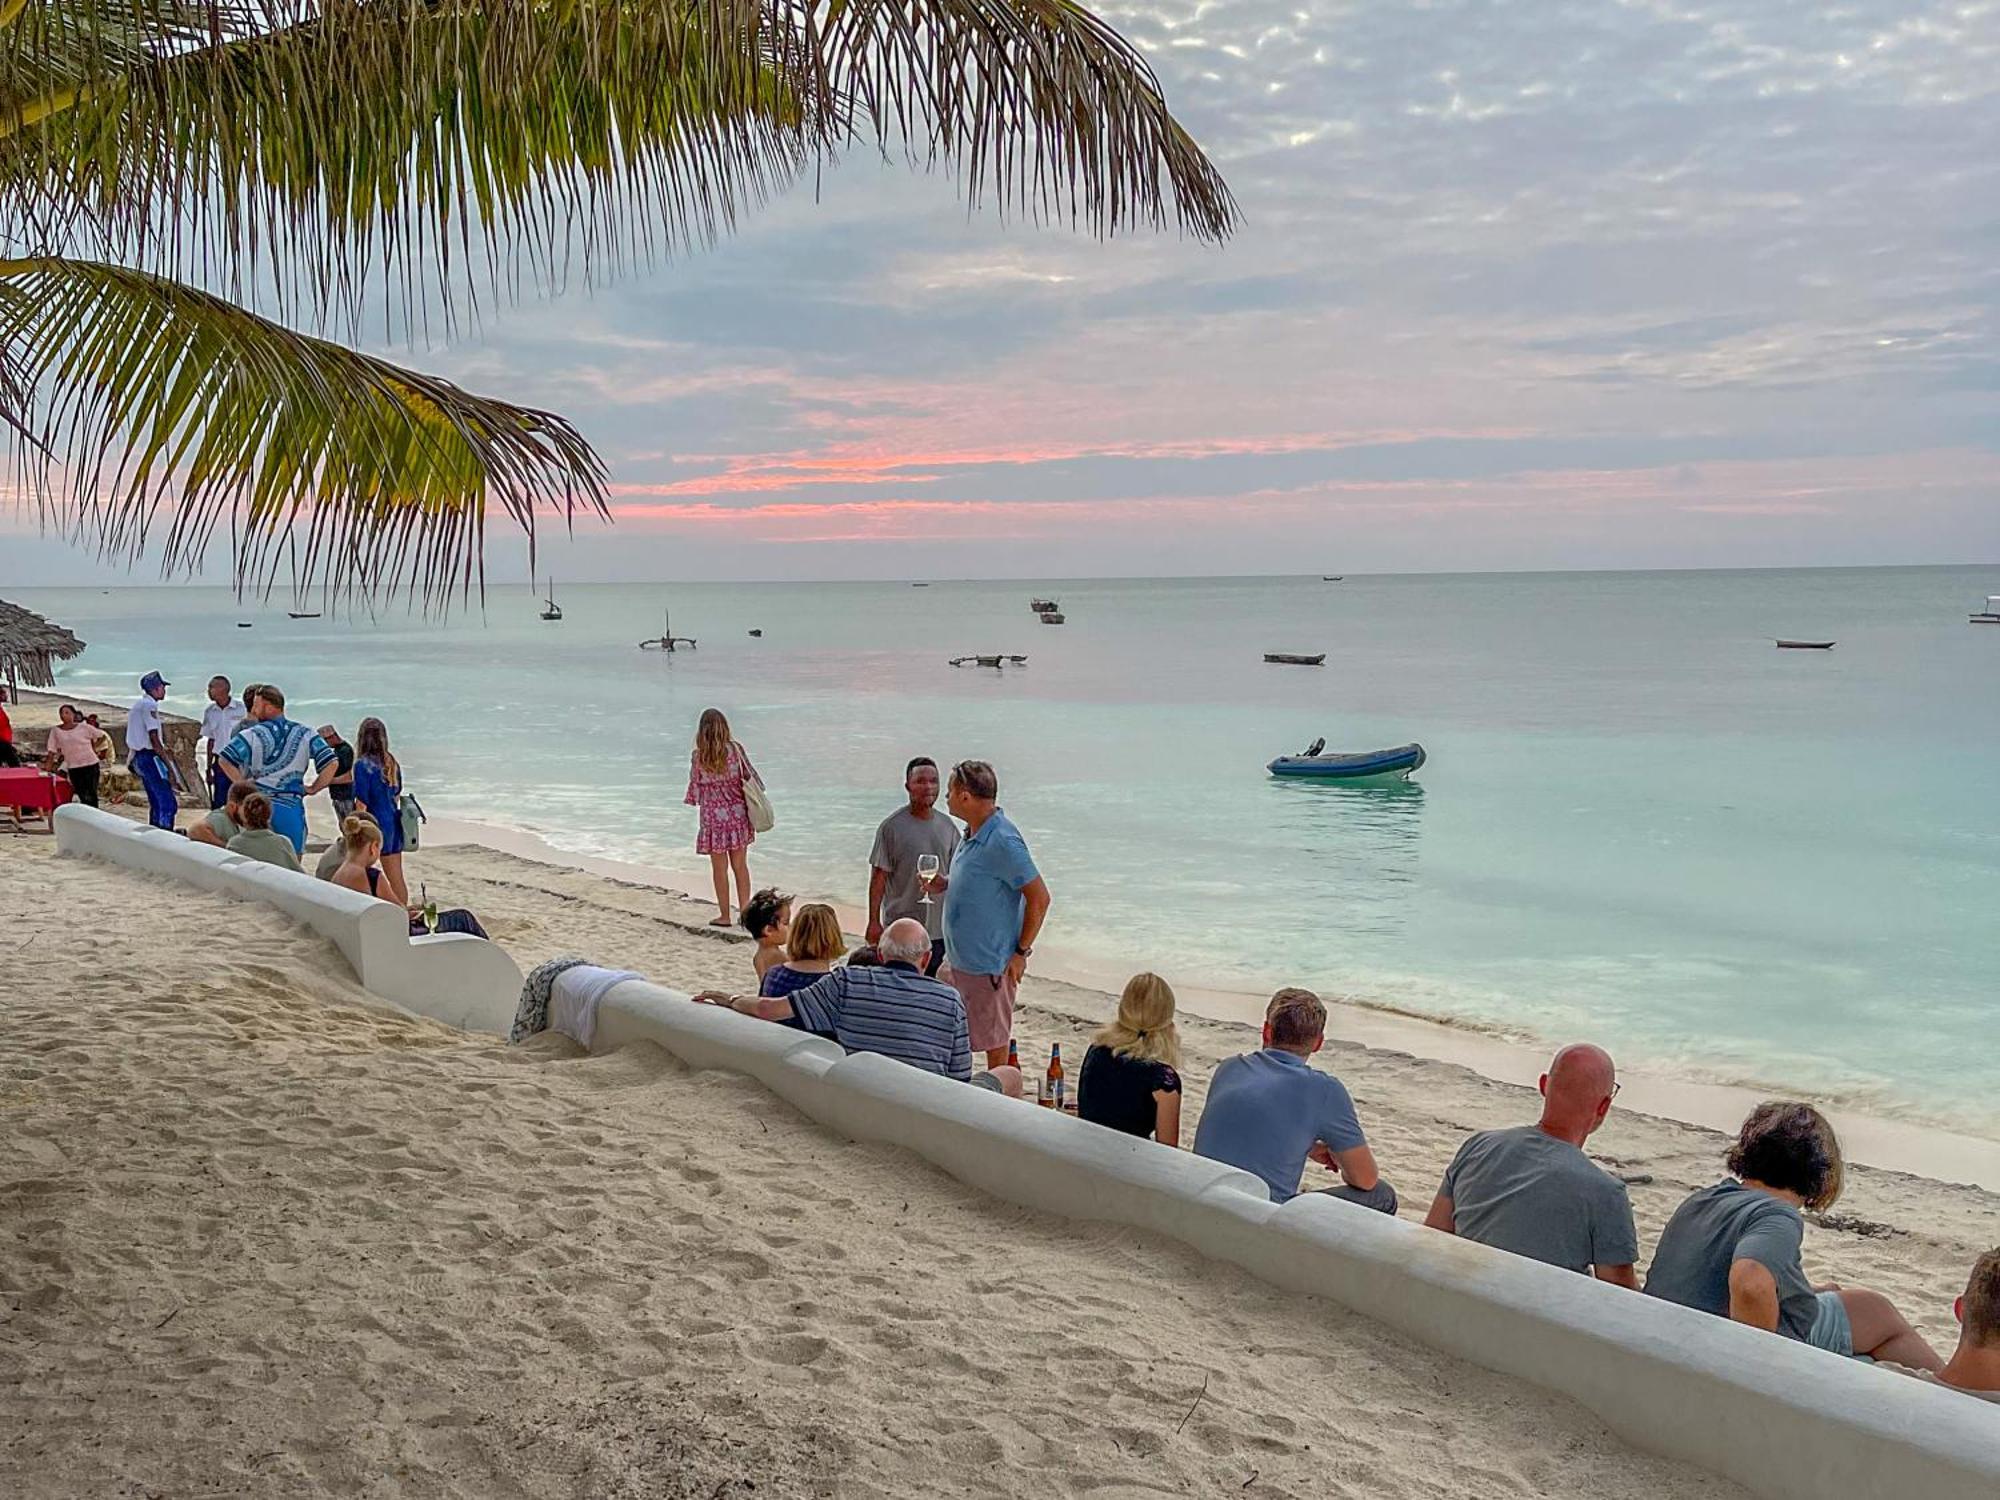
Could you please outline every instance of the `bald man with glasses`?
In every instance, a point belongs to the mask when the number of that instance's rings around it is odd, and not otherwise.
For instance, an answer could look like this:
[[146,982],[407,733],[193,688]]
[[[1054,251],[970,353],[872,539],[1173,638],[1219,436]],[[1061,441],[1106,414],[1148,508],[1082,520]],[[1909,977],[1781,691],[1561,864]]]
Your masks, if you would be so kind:
[[1637,1236],[1626,1184],[1589,1161],[1583,1144],[1604,1122],[1619,1087],[1611,1057],[1601,1048],[1581,1043],[1561,1049],[1538,1084],[1545,1103],[1538,1124],[1477,1133],[1463,1144],[1448,1169],[1425,1222],[1429,1227],[1636,1290]]

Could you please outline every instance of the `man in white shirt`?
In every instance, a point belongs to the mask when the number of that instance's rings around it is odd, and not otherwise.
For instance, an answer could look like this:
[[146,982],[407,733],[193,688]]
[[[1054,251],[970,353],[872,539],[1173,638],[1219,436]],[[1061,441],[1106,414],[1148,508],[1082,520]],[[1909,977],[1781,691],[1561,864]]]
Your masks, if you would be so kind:
[[200,734],[208,742],[210,794],[210,807],[219,809],[225,804],[230,783],[217,763],[222,748],[228,743],[247,716],[247,705],[234,699],[230,681],[226,676],[216,675],[208,684],[209,703],[202,716]]
[[172,781],[172,766],[164,738],[164,721],[159,705],[170,684],[155,670],[140,680],[142,694],[129,711],[126,736],[131,768],[144,784],[149,804],[149,822],[153,827],[172,831],[179,806]]

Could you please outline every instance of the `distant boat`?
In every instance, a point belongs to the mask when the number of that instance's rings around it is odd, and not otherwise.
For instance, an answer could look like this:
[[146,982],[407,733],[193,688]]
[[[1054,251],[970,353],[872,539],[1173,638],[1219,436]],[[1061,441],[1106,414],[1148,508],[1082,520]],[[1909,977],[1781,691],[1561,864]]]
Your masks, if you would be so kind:
[[1806,650],[1830,650],[1836,645],[1836,641],[1815,641],[1778,638],[1776,642],[1777,649]]
[[1025,665],[1028,658],[1024,655],[1012,655],[996,654],[963,656],[949,659],[949,664],[955,667],[960,667],[970,664],[980,667],[1001,668],[1004,664]]
[[288,611],[288,617],[295,620],[317,619],[322,617],[321,612],[294,612]]
[[1414,743],[1386,749],[1351,753],[1322,754],[1323,740],[1301,755],[1279,757],[1268,764],[1267,769],[1273,777],[1322,780],[1356,781],[1375,779],[1405,779],[1425,764],[1427,757],[1422,745]]
[[[676,636],[672,634],[670,608],[663,608],[664,633],[661,637],[644,640],[638,643],[641,649],[655,649],[673,653],[683,646],[693,649],[697,646],[696,639]],[[749,632],[751,636],[761,636],[761,629],[754,629]]]
[[555,599],[552,579],[549,585],[549,593],[545,601],[545,607],[539,616],[544,622],[560,622],[563,618],[563,613]]
[[1031,610],[1039,614],[1059,611],[1059,602],[1052,599],[1036,598],[1031,600]]
[[1262,657],[1265,663],[1317,666],[1322,665],[1326,659],[1326,653],[1312,655],[1280,653],[1267,653]]
[[1045,610],[1040,613],[1039,618],[1044,625],[1061,625],[1065,623],[1065,615],[1057,610]]
[[1969,614],[1969,623],[2000,624],[2000,595],[1993,595],[1986,598],[1984,611]]
[[253,628],[253,622],[237,622],[237,628],[246,629]]
[[755,638],[761,638],[765,632],[760,628],[753,628],[748,631],[749,636]]
[[1343,581],[1345,575],[1321,575],[1321,581]]
[[914,588],[926,588],[932,585],[927,582],[912,582],[910,586]]

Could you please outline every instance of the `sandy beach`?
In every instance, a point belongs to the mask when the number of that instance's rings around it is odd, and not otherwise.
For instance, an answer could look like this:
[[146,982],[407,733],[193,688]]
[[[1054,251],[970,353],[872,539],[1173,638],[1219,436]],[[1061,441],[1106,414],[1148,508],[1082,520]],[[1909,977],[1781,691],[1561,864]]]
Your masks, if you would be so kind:
[[[1365,1318],[1270,1289],[1141,1233],[1037,1218],[983,1198],[902,1154],[835,1140],[743,1079],[691,1072],[649,1048],[589,1059],[558,1037],[510,1048],[372,1005],[332,951],[278,914],[83,862],[54,860],[49,840],[20,838],[0,862],[9,926],[0,1115],[11,1150],[0,1187],[0,1488],[10,1494],[785,1495],[982,1493],[1723,1496],[1731,1486],[1632,1450],[1571,1404],[1397,1339]],[[749,972],[746,943],[705,929],[702,903],[480,847],[423,849],[410,864],[436,893],[472,907],[524,966],[565,951],[622,963],[679,986],[738,983]],[[1806,1248],[1813,1274],[1889,1290],[1938,1341],[1948,1336],[1950,1298],[2000,1208],[1992,1194],[1864,1167]],[[1333,1041],[1325,1061],[1349,1082],[1385,1167],[1416,1212],[1465,1131],[1527,1117],[1528,1094],[1449,1064]],[[1718,1175],[1719,1136],[1621,1110],[1595,1144],[1606,1163],[1630,1174],[1646,1249],[1680,1195]],[[1083,1043],[1108,996],[1036,980],[1024,991],[1023,1052]],[[1244,1027],[1194,1017],[1186,1026],[1192,1106],[1219,1058],[1249,1043]]]

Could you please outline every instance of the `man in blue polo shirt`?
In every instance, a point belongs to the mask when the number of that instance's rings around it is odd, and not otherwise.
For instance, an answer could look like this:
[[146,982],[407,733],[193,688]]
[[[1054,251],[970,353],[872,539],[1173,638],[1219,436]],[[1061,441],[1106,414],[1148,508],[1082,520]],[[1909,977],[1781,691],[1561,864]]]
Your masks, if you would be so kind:
[[1281,988],[1269,1002],[1262,1034],[1263,1050],[1228,1058],[1216,1069],[1204,1104],[1194,1146],[1195,1153],[1240,1167],[1263,1179],[1273,1201],[1282,1202],[1296,1195],[1308,1159],[1340,1174],[1341,1185],[1319,1191],[1392,1215],[1398,1207],[1395,1191],[1380,1175],[1348,1092],[1336,1077],[1312,1068],[1308,1059],[1323,1047],[1326,1010],[1318,996],[1301,988]]
[[948,811],[965,823],[967,832],[953,859],[949,877],[932,883],[945,889],[944,940],[951,981],[964,1003],[973,1049],[985,1051],[988,1068],[1001,1067],[1007,1060],[1016,992],[1052,901],[1019,830],[997,804],[997,775],[989,763],[965,760],[952,769],[947,788]]

